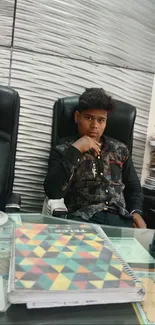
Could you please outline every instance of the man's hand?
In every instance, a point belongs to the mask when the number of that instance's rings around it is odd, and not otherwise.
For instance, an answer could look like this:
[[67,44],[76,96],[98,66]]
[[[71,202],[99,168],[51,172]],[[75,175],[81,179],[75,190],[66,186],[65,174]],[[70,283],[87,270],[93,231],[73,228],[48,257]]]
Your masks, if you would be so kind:
[[72,146],[74,146],[76,148],[82,153],[89,151],[91,148],[94,152],[96,157],[98,155],[99,155],[101,150],[100,148],[101,144],[95,140],[90,137],[85,135],[85,136],[82,137],[72,144]]
[[142,217],[137,213],[133,213],[133,227],[136,228],[147,228],[146,224]]

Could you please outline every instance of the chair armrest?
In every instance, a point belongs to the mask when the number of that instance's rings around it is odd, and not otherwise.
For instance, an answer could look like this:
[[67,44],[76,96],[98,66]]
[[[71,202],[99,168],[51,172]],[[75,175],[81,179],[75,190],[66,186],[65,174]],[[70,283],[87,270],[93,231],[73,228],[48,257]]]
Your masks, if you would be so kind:
[[64,202],[64,200],[63,198],[59,199],[50,199],[47,197],[45,197],[42,210],[42,214],[47,215],[56,216],[60,216],[66,217],[68,210]]
[[11,193],[10,196],[9,194],[6,200],[5,207],[5,212],[10,213],[16,213],[20,211],[21,203],[21,196],[19,194],[15,193]]
[[64,202],[64,199],[62,198],[60,199],[52,199],[48,200],[48,205],[50,208],[51,214],[54,216],[58,216],[67,215],[68,210]]

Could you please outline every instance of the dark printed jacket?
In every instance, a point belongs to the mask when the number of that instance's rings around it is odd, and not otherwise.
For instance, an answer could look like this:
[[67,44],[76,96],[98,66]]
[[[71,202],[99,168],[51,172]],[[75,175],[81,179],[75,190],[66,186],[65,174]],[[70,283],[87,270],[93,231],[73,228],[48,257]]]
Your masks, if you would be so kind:
[[105,210],[109,207],[117,211],[121,215],[126,215],[126,216],[134,210],[142,210],[142,199],[141,188],[139,180],[135,170],[127,148],[124,144],[114,139],[104,136],[102,137],[103,143],[100,156],[96,157],[91,150],[83,154],[77,149],[71,145],[78,138],[71,138],[66,140],[51,151],[47,176],[44,185],[46,195],[50,198],[57,199],[64,197],[67,206],[71,215],[81,216],[83,219],[87,220],[91,218],[93,214],[104,209]]

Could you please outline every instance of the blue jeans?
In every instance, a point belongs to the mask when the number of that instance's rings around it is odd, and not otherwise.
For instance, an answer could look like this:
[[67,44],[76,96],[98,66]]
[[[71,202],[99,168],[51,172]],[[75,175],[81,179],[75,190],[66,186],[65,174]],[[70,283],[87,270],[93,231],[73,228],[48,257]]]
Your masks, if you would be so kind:
[[[94,223],[104,225],[106,225],[118,227],[127,227],[132,228],[133,226],[133,218],[129,216],[129,217],[119,215],[102,210],[102,211],[96,213],[87,221],[90,223]],[[82,222],[87,222],[79,216],[69,216],[69,219]]]

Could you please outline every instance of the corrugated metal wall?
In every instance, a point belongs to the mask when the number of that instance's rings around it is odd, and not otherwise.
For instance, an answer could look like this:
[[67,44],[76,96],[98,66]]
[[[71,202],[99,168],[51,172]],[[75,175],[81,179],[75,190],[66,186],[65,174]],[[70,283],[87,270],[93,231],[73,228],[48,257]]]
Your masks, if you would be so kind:
[[137,171],[141,174],[149,114],[151,97],[155,66],[155,0],[138,1],[100,0],[18,0],[0,0],[0,84],[9,84],[20,92],[21,100],[21,110],[15,174],[14,190],[22,194],[22,209],[29,211],[40,211],[44,195],[43,182],[46,172],[50,147],[53,103],[57,98],[81,93],[85,87],[98,86],[104,88],[115,97],[129,102],[137,107],[137,117],[135,126],[133,158]]

